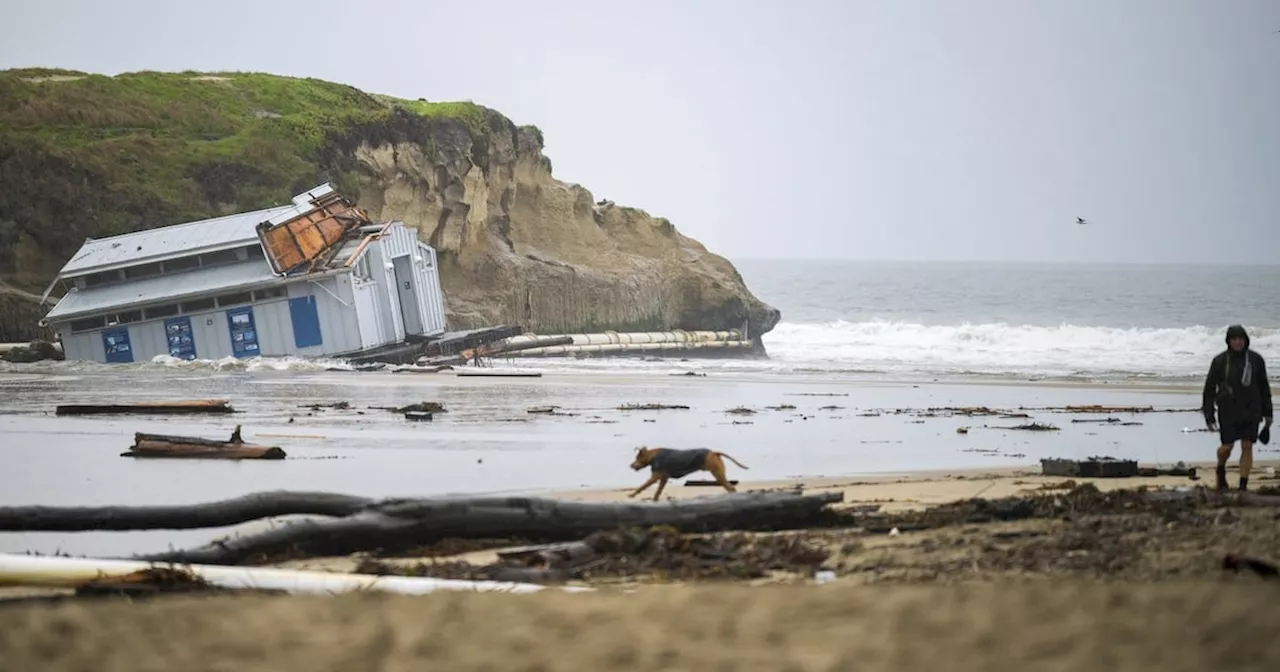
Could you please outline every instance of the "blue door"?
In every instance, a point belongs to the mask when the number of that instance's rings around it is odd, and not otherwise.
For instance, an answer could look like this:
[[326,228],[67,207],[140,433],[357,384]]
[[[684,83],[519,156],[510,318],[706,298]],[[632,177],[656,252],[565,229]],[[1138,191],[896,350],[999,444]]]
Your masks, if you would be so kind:
[[127,327],[102,332],[102,336],[105,352],[106,361],[110,363],[132,363],[134,360]]
[[194,360],[197,356],[190,319],[189,317],[184,316],[165,320],[164,325],[169,354],[176,358],[187,360]]
[[241,358],[259,356],[260,354],[252,307],[244,307],[226,311],[230,332],[234,357]]
[[322,345],[322,338],[315,296],[305,296],[288,300],[296,348],[303,348]]

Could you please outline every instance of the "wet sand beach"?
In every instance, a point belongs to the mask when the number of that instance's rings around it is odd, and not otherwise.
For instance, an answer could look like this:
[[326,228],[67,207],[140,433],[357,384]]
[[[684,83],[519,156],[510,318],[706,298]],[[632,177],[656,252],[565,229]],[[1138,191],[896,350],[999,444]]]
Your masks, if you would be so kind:
[[[741,490],[841,491],[849,523],[789,532],[670,536],[650,530],[633,557],[604,557],[593,572],[566,581],[596,589],[590,594],[274,597],[222,595],[43,602],[68,591],[0,588],[0,670],[276,669],[306,658],[310,669],[415,669],[428,662],[457,669],[738,669],[742,670],[961,669],[1031,663],[1039,669],[1196,669],[1271,669],[1279,659],[1269,639],[1279,621],[1265,616],[1276,596],[1274,583],[1248,572],[1223,571],[1224,555],[1280,558],[1276,510],[1219,498],[1184,476],[1078,480],[1040,475],[1040,458],[1108,455],[1166,467],[1183,460],[1209,478],[1214,438],[1199,431],[1198,390],[1190,387],[786,377],[551,374],[538,378],[483,379],[389,373],[132,371],[118,377],[97,372],[0,374],[0,451],[13,467],[0,474],[0,505],[192,504],[274,489],[336,492],[374,497],[503,492],[619,502],[648,475],[628,469],[635,446],[714,447],[751,468],[728,467]],[[0,533],[0,551],[122,556],[201,544],[287,522],[278,518],[205,531]],[[279,567],[483,579],[505,543],[498,540],[404,552],[276,561]],[[140,460],[118,457],[137,431],[219,437],[241,424],[246,440],[282,445],[289,457],[279,462]],[[241,413],[222,417],[54,417],[57,403],[195,398],[227,398]],[[382,407],[437,401],[449,409],[428,423],[411,423]],[[1278,488],[1273,455],[1259,446],[1254,489]],[[1154,408],[1160,412],[1081,414],[1060,412],[1061,406],[1094,404]],[[681,500],[720,492],[671,482],[663,498]],[[1147,501],[1143,488],[1181,493],[1178,500]],[[688,406],[669,410],[621,410],[630,403]],[[1051,432],[1012,429],[1028,422],[1053,424]],[[956,408],[996,408],[991,416]]]

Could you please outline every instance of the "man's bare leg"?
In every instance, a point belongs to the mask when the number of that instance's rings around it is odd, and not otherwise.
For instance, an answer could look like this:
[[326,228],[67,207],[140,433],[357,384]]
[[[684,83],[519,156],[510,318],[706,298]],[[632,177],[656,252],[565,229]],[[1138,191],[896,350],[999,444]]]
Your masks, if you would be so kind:
[[1247,490],[1248,479],[1250,474],[1253,458],[1252,450],[1254,442],[1241,440],[1241,455],[1239,461],[1240,482],[1239,489],[1243,491]]
[[1226,465],[1231,455],[1233,444],[1232,443],[1221,444],[1217,451],[1216,486],[1217,490],[1225,490],[1228,488],[1225,474]]

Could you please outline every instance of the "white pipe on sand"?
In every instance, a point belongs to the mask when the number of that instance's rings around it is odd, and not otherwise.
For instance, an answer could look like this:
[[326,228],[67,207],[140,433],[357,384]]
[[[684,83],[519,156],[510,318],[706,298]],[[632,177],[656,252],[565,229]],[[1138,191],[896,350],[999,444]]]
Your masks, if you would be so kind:
[[[418,577],[384,576],[254,567],[168,564],[139,561],[0,554],[0,586],[53,587],[72,588],[94,580],[124,576],[148,569],[167,568],[185,570],[214,586],[233,589],[282,590],[291,593],[329,594],[370,590],[413,595],[432,593],[438,590],[525,593],[540,591],[547,587],[535,584],[512,582],[452,580]],[[559,589],[567,592],[586,592],[591,588],[566,586]]]

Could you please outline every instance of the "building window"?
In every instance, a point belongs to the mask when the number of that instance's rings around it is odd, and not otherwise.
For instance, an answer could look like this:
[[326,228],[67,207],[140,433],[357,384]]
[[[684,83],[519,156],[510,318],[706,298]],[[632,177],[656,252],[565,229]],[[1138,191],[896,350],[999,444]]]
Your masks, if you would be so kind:
[[353,266],[353,276],[358,280],[363,281],[367,281],[371,279],[371,273],[367,254],[362,256]]
[[106,321],[108,326],[138,322],[142,320],[142,312],[139,310],[135,310],[112,315],[108,315]]
[[181,303],[181,309],[183,313],[191,313],[209,310],[215,308],[215,301],[211,298]]
[[161,264],[157,262],[131,267],[124,269],[125,279],[134,279],[158,276],[162,271]]
[[268,299],[283,298],[287,296],[287,289],[283,286],[276,287],[260,289],[254,292],[254,297],[256,301],[263,301]]
[[250,292],[230,294],[217,297],[217,306],[222,307],[251,303],[252,299]]
[[71,329],[73,333],[77,333],[87,331],[104,328],[105,324],[105,319],[102,315],[97,317],[87,318],[71,322]]
[[163,262],[164,270],[167,273],[184,271],[198,268],[200,260],[198,256],[189,256],[170,260]]
[[203,267],[217,266],[232,263],[240,260],[236,250],[231,250],[225,250],[207,253],[199,256]]
[[145,311],[146,318],[150,319],[170,317],[178,314],[178,305],[168,305],[166,306],[159,306],[148,308]]
[[83,287],[92,287],[120,280],[120,275],[119,271],[104,271],[106,272],[92,273],[82,277]]

